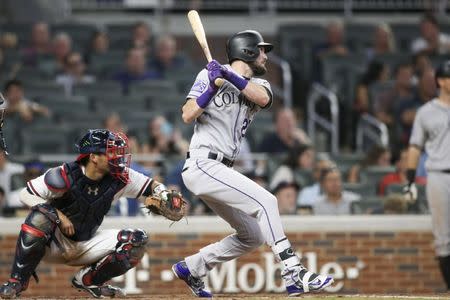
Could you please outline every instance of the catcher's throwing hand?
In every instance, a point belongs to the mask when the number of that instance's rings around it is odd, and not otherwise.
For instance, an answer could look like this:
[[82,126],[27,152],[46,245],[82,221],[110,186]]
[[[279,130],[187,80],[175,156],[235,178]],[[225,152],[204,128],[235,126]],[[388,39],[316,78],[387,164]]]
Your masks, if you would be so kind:
[[178,221],[185,216],[186,212],[186,202],[180,193],[176,191],[172,190],[173,191],[164,190],[158,194],[150,196],[145,199],[145,207],[151,212],[155,214],[161,215],[172,221]]
[[56,212],[57,210],[58,217],[60,221],[59,226],[60,229],[63,234],[67,236],[73,236],[75,233],[74,225],[73,224],[66,215],[61,212],[61,211],[57,209]]

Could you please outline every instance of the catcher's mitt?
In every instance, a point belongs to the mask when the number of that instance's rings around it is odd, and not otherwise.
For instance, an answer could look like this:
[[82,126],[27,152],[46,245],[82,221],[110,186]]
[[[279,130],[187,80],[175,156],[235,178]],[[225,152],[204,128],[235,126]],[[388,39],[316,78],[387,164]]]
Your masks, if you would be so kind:
[[163,191],[158,195],[154,195],[150,196],[145,199],[145,207],[151,212],[155,214],[161,215],[172,221],[178,221],[185,216],[186,212],[186,202],[180,193],[176,191],[172,190],[173,191]]

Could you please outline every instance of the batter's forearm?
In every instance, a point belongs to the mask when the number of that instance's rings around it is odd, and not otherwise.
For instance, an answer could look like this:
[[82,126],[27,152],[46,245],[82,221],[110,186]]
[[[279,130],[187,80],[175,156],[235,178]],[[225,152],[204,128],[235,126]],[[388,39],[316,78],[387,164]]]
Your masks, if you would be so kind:
[[188,124],[192,122],[196,119],[202,114],[204,110],[199,106],[195,100],[196,99],[189,99],[184,105],[182,108],[182,118],[185,123]]
[[20,192],[19,197],[21,202],[25,205],[29,207],[31,207],[40,204],[46,203],[47,201],[40,197],[33,195],[28,192],[26,188],[25,188]]
[[263,86],[256,84],[252,82],[249,82],[246,87],[242,91],[242,92],[246,98],[255,103],[260,107],[264,107],[268,105],[271,99],[267,91]]

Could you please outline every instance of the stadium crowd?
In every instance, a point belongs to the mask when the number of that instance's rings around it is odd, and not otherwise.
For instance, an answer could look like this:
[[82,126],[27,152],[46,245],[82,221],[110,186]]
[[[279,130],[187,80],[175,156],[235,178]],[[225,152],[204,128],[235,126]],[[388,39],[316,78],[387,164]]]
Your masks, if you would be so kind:
[[[27,180],[43,174],[48,166],[35,158],[41,153],[74,153],[73,142],[89,127],[99,127],[126,132],[129,136],[131,151],[135,156],[148,155],[153,159],[134,160],[132,168],[148,175],[155,176],[172,188],[180,190],[191,199],[190,213],[194,215],[211,213],[207,207],[190,195],[184,186],[180,175],[192,128],[180,122],[179,110],[193,75],[203,66],[177,48],[177,39],[171,35],[156,36],[148,23],[138,22],[130,26],[111,26],[106,29],[62,27],[58,30],[44,22],[38,22],[21,31],[0,27],[0,79],[7,102],[6,106],[5,135],[13,156],[9,157],[0,152],[0,204],[2,216],[13,216],[21,213],[21,204],[17,199],[17,192]],[[422,195],[416,203],[407,203],[400,194],[402,185],[406,184],[405,152],[417,108],[437,95],[433,66],[436,59],[450,55],[450,36],[441,31],[438,21],[427,13],[416,27],[415,38],[410,41],[406,60],[390,63],[383,59],[399,52],[396,35],[387,23],[374,26],[370,45],[357,51],[366,61],[362,72],[357,73],[358,79],[350,91],[343,88],[338,95],[348,98],[342,106],[340,117],[343,121],[341,147],[345,153],[337,155],[318,151],[314,141],[303,129],[305,114],[305,99],[296,100],[292,109],[275,104],[269,112],[262,112],[261,121],[256,120],[243,145],[236,167],[275,194],[282,214],[343,215],[361,213],[428,213],[423,188],[427,178],[422,166],[426,156],[422,158],[417,179]],[[351,58],[357,54],[354,46],[346,37],[344,22],[332,21],[326,26],[324,35],[311,48],[313,66],[310,78],[299,78],[309,84],[314,81],[327,85],[327,61],[331,58]],[[389,128],[390,143],[386,147],[375,144],[369,144],[365,155],[354,152],[355,127],[363,114],[370,114]],[[110,215],[142,215],[141,205],[133,199],[121,199],[111,210]],[[28,157],[19,163],[14,157]]]

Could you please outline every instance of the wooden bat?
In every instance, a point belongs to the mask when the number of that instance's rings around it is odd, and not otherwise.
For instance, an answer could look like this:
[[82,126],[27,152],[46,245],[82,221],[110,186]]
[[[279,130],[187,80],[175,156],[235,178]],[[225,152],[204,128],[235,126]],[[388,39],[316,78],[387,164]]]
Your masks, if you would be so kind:
[[[190,10],[188,13],[188,18],[195,36],[201,47],[205,55],[208,62],[212,62],[212,58],[210,50],[208,45],[204,28],[199,15],[197,11],[195,10]],[[224,81],[222,78],[217,78],[214,82],[215,85],[219,87],[223,85]]]

